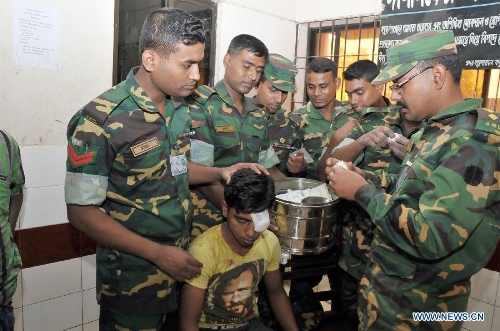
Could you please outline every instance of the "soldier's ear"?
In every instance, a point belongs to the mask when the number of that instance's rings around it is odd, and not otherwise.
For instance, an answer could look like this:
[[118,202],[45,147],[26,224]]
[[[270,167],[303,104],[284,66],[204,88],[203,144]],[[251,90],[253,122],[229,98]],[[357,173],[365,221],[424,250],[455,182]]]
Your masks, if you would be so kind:
[[435,87],[439,90],[442,88],[446,80],[447,79],[451,79],[451,77],[447,77],[447,73],[448,69],[443,65],[439,63],[433,67],[432,66],[431,71]]
[[227,68],[229,65],[230,59],[231,61],[231,56],[229,54],[225,54],[224,58],[223,59],[223,64],[225,69],[227,69]]
[[382,94],[382,93],[384,90],[384,84],[378,84],[374,85],[374,86],[378,94]]
[[142,54],[141,56],[143,65],[146,70],[146,71],[150,72],[154,71],[155,60],[155,56],[156,54],[153,50],[149,49],[146,49]]
[[338,90],[341,86],[342,81],[340,77],[336,77],[334,80],[335,82],[336,90]]

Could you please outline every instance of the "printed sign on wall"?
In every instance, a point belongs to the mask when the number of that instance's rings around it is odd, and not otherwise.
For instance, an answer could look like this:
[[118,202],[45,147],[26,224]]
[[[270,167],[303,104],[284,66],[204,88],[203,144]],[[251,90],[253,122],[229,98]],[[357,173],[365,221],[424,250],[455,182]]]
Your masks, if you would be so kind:
[[379,45],[379,66],[384,67],[386,63],[386,50],[407,37],[416,33],[431,30],[453,30],[460,58],[465,69],[491,69],[500,68],[500,1],[486,0],[383,0],[384,7],[381,17],[381,31]]

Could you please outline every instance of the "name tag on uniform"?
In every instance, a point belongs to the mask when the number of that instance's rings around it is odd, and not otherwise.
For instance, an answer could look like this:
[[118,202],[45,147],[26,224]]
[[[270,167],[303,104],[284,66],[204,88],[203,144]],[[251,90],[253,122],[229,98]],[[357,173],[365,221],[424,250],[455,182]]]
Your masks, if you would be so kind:
[[216,133],[228,133],[233,132],[235,131],[235,127],[232,125],[226,125],[224,126],[216,126],[215,129]]
[[130,148],[134,156],[135,157],[136,157],[143,154],[148,152],[160,146],[160,144],[157,138],[155,137],[154,137],[131,147]]
[[324,133],[320,132],[318,132],[314,133],[308,134],[304,136],[304,140],[308,140],[316,138],[320,138],[324,136]]
[[182,155],[172,156],[170,158],[170,163],[172,175],[175,176],[182,174],[187,172],[187,168],[185,154],[180,154]]

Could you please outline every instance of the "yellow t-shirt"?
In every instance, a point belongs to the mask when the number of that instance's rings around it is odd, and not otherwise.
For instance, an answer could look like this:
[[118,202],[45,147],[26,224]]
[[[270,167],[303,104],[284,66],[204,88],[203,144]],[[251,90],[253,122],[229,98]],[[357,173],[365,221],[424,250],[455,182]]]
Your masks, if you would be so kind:
[[257,297],[258,285],[266,271],[273,271],[279,269],[280,251],[279,242],[275,234],[268,230],[264,231],[247,254],[243,256],[236,254],[222,238],[221,224],[209,229],[193,241],[188,250],[196,259],[203,263],[201,275],[185,282],[193,286],[206,290],[202,314],[199,323],[199,328],[205,328],[212,325],[222,325],[241,324],[258,316]]

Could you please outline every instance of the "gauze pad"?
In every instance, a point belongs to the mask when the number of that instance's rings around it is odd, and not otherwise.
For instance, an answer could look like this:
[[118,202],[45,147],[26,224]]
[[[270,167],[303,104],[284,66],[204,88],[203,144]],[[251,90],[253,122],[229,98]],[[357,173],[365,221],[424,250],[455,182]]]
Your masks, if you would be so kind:
[[340,161],[338,162],[333,166],[334,168],[339,167],[343,168],[348,170],[347,164],[343,161]]
[[254,224],[254,227],[255,231],[260,233],[266,230],[268,227],[270,223],[270,219],[268,210],[267,209],[261,212],[251,214],[251,217]]
[[394,138],[390,138],[389,136],[388,140],[391,141],[395,141],[399,136],[399,134],[398,133],[394,133]]

